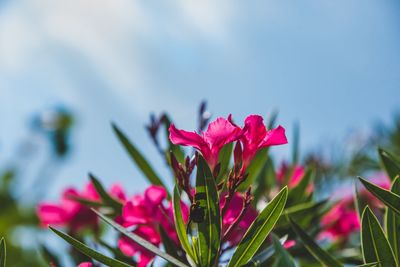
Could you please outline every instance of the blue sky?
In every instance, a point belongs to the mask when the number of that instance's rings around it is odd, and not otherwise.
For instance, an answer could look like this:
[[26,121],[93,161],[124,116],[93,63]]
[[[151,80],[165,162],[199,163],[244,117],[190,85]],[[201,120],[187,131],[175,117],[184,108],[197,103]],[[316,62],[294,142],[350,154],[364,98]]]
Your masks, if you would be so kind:
[[[84,184],[89,169],[99,175],[108,184],[115,180],[130,186],[130,191],[140,191],[146,183],[134,168],[113,136],[108,123],[115,120],[150,158],[155,158],[154,165],[158,167],[162,165],[143,128],[150,112],[169,111],[180,128],[194,129],[197,105],[203,99],[208,99],[210,111],[216,116],[225,116],[231,113],[240,121],[248,114],[255,113],[265,115],[275,108],[280,110],[279,123],[286,127],[290,136],[293,122],[300,121],[302,149],[306,149],[323,144],[327,140],[340,141],[350,129],[364,129],[377,119],[388,121],[398,106],[400,82],[400,29],[400,5],[397,0],[377,1],[245,1],[165,1],[161,2],[124,0],[106,1],[75,0],[54,2],[50,0],[0,1],[0,158],[4,163],[11,155],[17,140],[26,134],[26,123],[31,114],[47,107],[60,104],[69,107],[78,117],[74,134],[73,153],[57,175],[51,192],[57,192],[67,184]],[[284,156],[288,154],[288,148],[280,147],[272,150]]]

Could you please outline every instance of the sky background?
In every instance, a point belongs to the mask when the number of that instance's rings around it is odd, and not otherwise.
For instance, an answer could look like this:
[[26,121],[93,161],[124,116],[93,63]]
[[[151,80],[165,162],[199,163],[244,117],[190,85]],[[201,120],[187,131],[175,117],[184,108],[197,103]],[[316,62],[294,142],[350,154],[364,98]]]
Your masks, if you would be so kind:
[[[67,107],[75,114],[77,119],[73,134],[72,153],[49,185],[50,197],[55,197],[66,184],[83,185],[89,170],[95,173],[107,184],[117,181],[128,187],[130,192],[142,191],[146,183],[123,151],[111,131],[110,122],[115,120],[158,169],[164,167],[144,130],[150,112],[169,111],[179,128],[195,129],[197,107],[201,100],[207,99],[213,116],[227,116],[230,112],[239,123],[246,115],[254,113],[265,115],[275,109],[279,109],[279,123],[285,127],[290,138],[293,123],[299,121],[301,129],[301,146],[304,151],[319,146],[331,140],[341,141],[351,129],[367,129],[376,120],[390,121],[393,112],[397,111],[400,98],[400,4],[398,0],[371,1],[367,0],[241,1],[192,1],[76,0],[61,1],[43,0],[0,0],[0,159],[3,167],[13,155],[17,141],[26,136],[28,120],[35,112],[58,105]],[[275,147],[272,152],[288,157],[289,147]]]

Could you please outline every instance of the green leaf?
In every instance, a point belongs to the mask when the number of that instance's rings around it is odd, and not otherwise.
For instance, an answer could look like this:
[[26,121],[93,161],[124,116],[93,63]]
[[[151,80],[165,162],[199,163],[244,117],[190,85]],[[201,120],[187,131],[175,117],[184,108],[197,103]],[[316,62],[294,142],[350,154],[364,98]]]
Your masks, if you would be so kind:
[[267,236],[273,228],[278,220],[285,206],[288,194],[288,190],[285,186],[268,204],[258,216],[246,232],[239,244],[237,248],[234,252],[228,264],[228,267],[232,267],[241,266],[247,263],[254,255],[265,240]]
[[0,243],[0,267],[5,267],[6,265],[6,244],[4,238],[1,238]]
[[213,266],[217,260],[220,247],[221,231],[221,218],[220,213],[219,198],[215,181],[205,160],[200,156],[199,156],[197,168],[195,201],[199,204],[200,208],[204,211],[204,220],[197,223],[197,228],[199,249],[199,260],[200,266],[208,267],[209,266]]
[[106,256],[94,250],[81,242],[70,236],[54,228],[50,227],[49,227],[52,231],[63,239],[71,245],[76,249],[87,256],[92,258],[101,263],[111,267],[132,267],[132,266],[125,263]]
[[134,162],[139,168],[150,182],[155,185],[159,185],[165,187],[162,181],[159,177],[155,172],[148,162],[144,157],[138,150],[129,140],[123,132],[114,124],[112,124],[112,127],[117,137],[131,158]]
[[218,174],[217,182],[220,182],[225,176],[227,172],[229,165],[233,149],[233,143],[229,143],[229,144],[224,145],[222,149],[220,151],[218,161],[220,165],[219,176]]
[[113,208],[116,212],[121,213],[122,211],[122,203],[117,200],[108,193],[104,188],[98,179],[93,175],[89,173],[89,177],[92,183],[103,202],[106,205]]
[[273,233],[272,238],[273,244],[277,258],[277,262],[276,262],[275,266],[284,267],[295,267],[295,265],[294,261],[292,257],[289,253],[282,245],[279,241],[279,240]]
[[289,191],[288,203],[288,207],[294,204],[297,204],[306,200],[308,195],[307,190],[308,187],[312,182],[314,178],[314,173],[312,169],[308,169],[299,183]]
[[302,241],[305,247],[319,262],[325,266],[330,267],[339,267],[343,266],[343,265],[320,247],[303,229],[291,219],[289,219],[289,220],[291,224],[292,228]]
[[259,173],[255,179],[254,186],[255,184],[255,188],[253,192],[254,200],[252,203],[255,205],[259,202],[260,199],[262,199],[270,188],[274,187],[277,180],[273,160],[269,157],[268,157],[266,162]]
[[260,173],[268,158],[268,154],[269,148],[267,147],[258,151],[247,169],[248,176],[244,182],[239,186],[239,190],[242,191],[246,190],[253,183],[256,178]]
[[167,253],[172,256],[178,259],[179,257],[178,253],[178,249],[175,244],[174,241],[172,241],[168,234],[160,224],[159,227],[158,227],[162,242],[164,248],[166,252]]
[[400,175],[400,164],[395,158],[395,157],[388,152],[380,148],[379,147],[378,151],[380,158],[382,164],[385,169],[386,172],[391,179],[393,181],[397,175]]
[[43,256],[47,263],[51,263],[55,266],[61,266],[60,262],[59,264],[59,259],[45,246],[42,243],[40,246],[40,250]]
[[193,250],[188,240],[185,223],[184,223],[183,219],[181,206],[180,201],[180,195],[179,190],[177,186],[176,185],[174,189],[173,200],[173,206],[174,214],[175,228],[181,245],[184,250],[191,259],[197,263],[198,262],[197,258],[195,258]]
[[159,256],[167,261],[180,267],[188,267],[188,266],[170,255],[162,251],[151,243],[139,236],[129,231],[125,228],[112,220],[108,218],[99,212],[93,209],[91,210],[96,213],[99,217],[116,230],[126,236],[130,239],[135,242],[139,245],[148,250]]
[[298,163],[299,157],[299,153],[300,155],[299,149],[300,131],[299,127],[300,128],[298,123],[295,123],[293,128],[293,132],[294,138],[293,136],[292,150],[293,148],[292,157],[292,164],[294,167]]
[[[271,245],[265,249],[255,255],[247,264],[243,265],[243,267],[250,267],[259,266],[273,256],[275,251],[274,247]],[[280,243],[283,244],[285,243],[287,239],[287,235],[286,235],[279,240]]]
[[354,185],[354,189],[355,193],[354,196],[354,200],[355,208],[359,217],[359,218],[361,222],[361,219],[363,211],[368,204],[366,200],[363,198],[362,198],[360,194],[359,183],[356,181]]
[[[389,242],[392,248],[398,263],[400,263],[400,215],[396,214],[392,209],[387,208],[386,211],[385,218],[386,226],[386,230]],[[391,190],[394,193],[399,195],[400,193],[400,178],[396,178],[392,185]]]
[[378,262],[378,267],[393,267],[398,266],[394,255],[391,247],[377,218],[372,212],[368,206],[364,210],[362,217],[361,232],[361,236],[362,252],[365,263],[374,263]]
[[376,262],[372,263],[370,263],[359,265],[356,266],[358,267],[373,267],[377,266],[378,263]]
[[375,185],[360,177],[359,178],[360,180],[366,189],[369,191],[385,204],[387,206],[393,210],[395,212],[400,215],[400,196],[392,192],[385,189],[379,187]]
[[282,215],[278,221],[277,227],[282,227],[287,225],[290,223],[288,219],[289,217],[296,221],[300,225],[309,224],[311,220],[315,219],[322,215],[324,210],[320,210],[327,204],[328,200],[323,200],[318,202],[309,202],[300,204],[287,208],[283,211]]
[[166,152],[166,156],[169,162],[170,151],[172,151],[178,161],[178,162],[183,163],[184,161],[185,155],[180,146],[172,143],[169,138],[169,128],[171,124],[171,120],[167,114],[164,114],[164,118],[162,122],[165,126],[165,133],[166,139],[168,142],[168,149]]

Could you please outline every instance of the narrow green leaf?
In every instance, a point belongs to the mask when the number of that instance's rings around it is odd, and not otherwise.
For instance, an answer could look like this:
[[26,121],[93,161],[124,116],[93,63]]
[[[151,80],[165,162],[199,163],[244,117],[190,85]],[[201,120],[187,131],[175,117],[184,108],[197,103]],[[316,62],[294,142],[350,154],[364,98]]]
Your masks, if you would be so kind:
[[277,227],[282,227],[287,225],[290,223],[287,217],[289,217],[296,221],[300,225],[307,224],[312,220],[323,214],[322,208],[326,206],[328,200],[324,200],[317,202],[309,202],[296,205],[285,209],[282,214],[277,223]]
[[217,178],[217,182],[220,182],[225,176],[227,172],[229,165],[233,149],[233,143],[229,143],[229,144],[224,145],[222,149],[220,150],[219,157],[218,161],[220,165],[220,169],[219,174]]
[[277,255],[277,260],[275,266],[284,267],[295,267],[295,265],[294,261],[292,257],[289,253],[282,245],[279,241],[279,240],[273,233],[272,238],[273,244],[275,251],[276,257]]
[[193,261],[198,262],[197,258],[195,258],[193,250],[188,240],[185,223],[184,224],[180,200],[180,195],[179,190],[177,186],[176,185],[174,189],[173,200],[173,206],[174,214],[175,228],[180,242],[182,247],[185,251],[187,254]]
[[148,162],[144,157],[138,150],[129,140],[123,132],[114,124],[112,124],[112,127],[117,137],[131,158],[134,162],[139,168],[150,182],[155,185],[160,185],[164,187],[165,187],[162,181],[159,177],[155,172]]
[[[386,230],[389,242],[392,248],[398,263],[400,263],[400,215],[396,214],[392,209],[387,208],[386,211],[385,218],[386,226]],[[396,194],[400,195],[400,178],[397,177],[394,181],[391,188],[391,191]]]
[[101,263],[111,267],[132,267],[132,266],[125,263],[106,256],[94,250],[81,242],[70,236],[54,228],[50,227],[49,227],[52,231],[82,253],[92,258]]
[[328,253],[321,248],[302,228],[291,219],[289,219],[291,224],[292,228],[302,241],[305,247],[319,262],[325,266],[330,267],[340,267],[344,265],[334,258]]
[[368,204],[366,200],[360,196],[360,186],[358,181],[356,179],[354,186],[355,193],[354,196],[354,202],[356,210],[360,220],[361,221],[362,214],[364,210],[367,205]]
[[289,191],[288,203],[288,207],[294,204],[298,204],[306,200],[308,195],[307,190],[308,187],[312,182],[314,178],[314,173],[312,169],[308,169],[299,183]]
[[178,249],[175,244],[174,241],[172,241],[168,234],[161,225],[159,225],[159,229],[160,235],[164,249],[165,249],[166,253],[178,259],[180,258],[177,252],[178,252]]
[[288,194],[288,190],[285,186],[268,204],[258,216],[246,232],[232,256],[232,257],[228,264],[228,267],[234,267],[241,266],[247,263],[254,255],[265,240],[267,236],[273,228],[278,220],[285,206]]
[[58,257],[53,254],[47,247],[42,244],[41,243],[40,248],[41,253],[46,261],[46,263],[53,264],[55,266],[61,266],[61,263],[60,265]]
[[0,243],[0,267],[5,267],[6,265],[6,244],[4,238],[1,238]]
[[204,220],[200,222],[197,222],[197,226],[198,242],[200,250],[199,251],[199,260],[200,266],[208,267],[209,266],[213,266],[217,260],[220,246],[221,232],[221,220],[219,202],[219,198],[215,181],[205,160],[200,156],[199,156],[197,168],[195,201],[199,204],[200,208],[204,211]]
[[260,150],[259,150],[247,169],[248,176],[244,182],[239,186],[239,190],[242,191],[246,190],[250,185],[252,185],[257,176],[259,175],[263,167],[266,163],[268,158],[268,154],[269,148],[267,147]]
[[376,217],[372,212],[368,206],[364,210],[362,217],[361,232],[361,236],[362,252],[365,263],[374,263],[378,262],[378,267],[394,267],[398,266],[394,255],[391,247],[388,240],[385,235],[383,230],[379,223],[378,219]]
[[382,164],[385,169],[386,172],[391,179],[393,181],[397,175],[400,175],[400,164],[395,158],[395,157],[388,152],[380,148],[379,147],[378,151],[380,158]]
[[254,199],[253,204],[255,205],[263,198],[270,188],[274,187],[277,181],[275,168],[272,160],[269,156],[268,158],[261,170],[255,179],[254,183],[255,187],[254,191],[253,192]]
[[[273,256],[275,251],[274,247],[271,245],[268,246],[268,247],[255,255],[247,264],[243,265],[243,267],[248,267],[261,266],[261,264],[265,262]],[[286,241],[287,239],[287,235],[278,240],[282,246]]]
[[300,134],[300,129],[299,124],[298,122],[294,124],[293,129],[293,137],[292,150],[293,148],[292,157],[292,165],[294,166],[298,163],[300,151],[299,153],[299,149],[300,150],[299,146]]
[[360,180],[366,189],[369,191],[385,204],[387,206],[393,210],[395,212],[400,215],[400,196],[392,192],[385,189],[379,187],[375,185],[360,177],[359,178]]
[[171,124],[171,120],[167,114],[164,114],[164,118],[162,122],[164,124],[165,128],[165,133],[166,139],[168,142],[168,149],[166,152],[166,156],[169,162],[170,153],[168,152],[172,151],[179,162],[183,163],[185,156],[185,155],[180,146],[172,143],[169,138],[169,128]]
[[101,183],[94,175],[89,173],[89,177],[92,183],[96,190],[96,191],[100,196],[104,204],[115,209],[116,211],[120,213],[122,210],[122,203],[117,200],[113,197],[106,191]]
[[167,261],[180,267],[188,267],[188,266],[175,258],[166,253],[162,251],[151,243],[139,236],[129,231],[125,228],[112,220],[108,218],[99,212],[93,209],[91,210],[96,213],[100,218],[116,230],[126,236],[139,245],[148,250],[159,256]]
[[72,200],[80,203],[85,206],[90,207],[98,208],[104,206],[104,204],[100,202],[96,201],[92,201],[85,198],[73,196],[69,196],[68,198]]
[[373,267],[377,266],[378,263],[376,262],[372,263],[370,263],[359,265],[356,266],[358,267]]

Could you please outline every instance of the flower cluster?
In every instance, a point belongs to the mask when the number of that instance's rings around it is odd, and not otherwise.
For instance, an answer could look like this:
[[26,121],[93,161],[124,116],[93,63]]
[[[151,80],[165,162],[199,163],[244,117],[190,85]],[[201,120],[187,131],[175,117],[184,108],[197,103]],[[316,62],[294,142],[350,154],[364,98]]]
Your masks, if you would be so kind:
[[251,115],[246,118],[244,122],[244,126],[240,127],[234,123],[231,115],[226,119],[221,117],[210,123],[206,131],[201,133],[191,132],[177,129],[173,123],[170,127],[170,139],[174,144],[194,147],[200,152],[207,162],[211,170],[215,169],[218,163],[218,157],[220,151],[224,145],[237,141],[236,155],[235,159],[236,163],[241,162],[241,172],[244,173],[258,150],[270,146],[285,144],[287,143],[284,127],[280,126],[274,129],[267,130],[263,122],[263,118],[258,115]]

